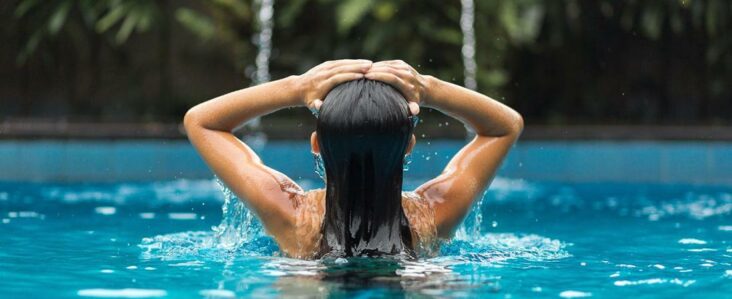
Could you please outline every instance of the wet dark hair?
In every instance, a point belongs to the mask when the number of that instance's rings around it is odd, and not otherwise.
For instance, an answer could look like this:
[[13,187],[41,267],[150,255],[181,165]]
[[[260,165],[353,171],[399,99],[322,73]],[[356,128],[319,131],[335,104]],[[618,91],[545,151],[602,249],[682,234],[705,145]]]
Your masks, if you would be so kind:
[[375,256],[389,254],[413,254],[412,240],[408,221],[402,209],[403,160],[414,129],[407,102],[399,91],[386,83],[365,79],[361,79],[340,84],[330,91],[320,108],[316,132],[326,176],[326,203],[322,247],[323,252],[331,256]]

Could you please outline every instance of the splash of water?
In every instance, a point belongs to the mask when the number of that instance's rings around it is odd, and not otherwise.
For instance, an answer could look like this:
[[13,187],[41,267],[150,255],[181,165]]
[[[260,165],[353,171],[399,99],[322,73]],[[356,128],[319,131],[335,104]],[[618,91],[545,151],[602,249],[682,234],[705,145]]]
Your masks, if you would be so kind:
[[466,217],[463,223],[456,232],[455,237],[458,240],[469,240],[482,235],[482,229],[483,215],[482,211],[483,203],[485,196],[488,190],[486,190],[473,204],[468,215]]
[[215,179],[224,195],[224,203],[222,206],[222,222],[217,226],[212,228],[219,247],[230,250],[235,250],[242,246],[245,242],[249,242],[262,234],[262,226],[256,217],[243,203],[219,178]]
[[251,256],[268,255],[274,255],[278,250],[277,246],[270,236],[266,235],[260,222],[253,212],[246,207],[222,181],[216,178],[216,182],[224,196],[224,202],[222,206],[222,220],[219,225],[212,227],[212,231],[190,231],[144,238],[139,246],[142,250],[142,257],[148,259],[173,260],[201,260],[228,261],[232,256],[241,255]]
[[[185,232],[155,236],[150,238],[144,238],[139,247],[143,250],[142,257],[148,259],[157,259],[171,261],[221,261],[230,262],[231,256],[278,256],[278,248],[273,239],[266,235],[260,222],[254,213],[246,207],[222,181],[215,179],[225,198],[222,207],[222,221],[210,231],[196,232]],[[569,245],[560,241],[533,234],[485,233],[481,228],[483,220],[484,203],[482,196],[475,204],[466,220],[460,227],[453,241],[443,244],[438,258],[423,260],[441,266],[461,264],[482,263],[494,264],[516,259],[529,262],[533,262],[560,259],[571,256],[565,249]],[[288,274],[299,273],[304,270],[299,266],[289,271],[277,270]],[[293,264],[293,259],[283,259],[288,264]]]

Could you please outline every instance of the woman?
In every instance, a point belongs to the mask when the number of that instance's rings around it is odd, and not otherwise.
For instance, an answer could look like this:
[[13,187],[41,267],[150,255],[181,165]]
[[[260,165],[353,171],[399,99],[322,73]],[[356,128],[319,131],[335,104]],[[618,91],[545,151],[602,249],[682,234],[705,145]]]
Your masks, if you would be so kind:
[[[212,171],[257,214],[268,233],[272,235],[285,255],[298,258],[315,258],[325,256],[374,256],[388,254],[405,254],[410,256],[429,249],[440,239],[449,239],[466,214],[475,198],[481,195],[523,128],[522,116],[510,108],[479,93],[419,73],[402,61],[337,60],[323,63],[303,74],[236,91],[197,105],[187,112],[184,121],[189,139]],[[317,129],[311,136],[312,153],[322,161],[326,189],[305,191],[285,175],[266,166],[250,148],[231,133],[235,128],[251,119],[283,108],[307,106],[318,115]],[[416,143],[412,132],[420,106],[434,108],[463,122],[475,131],[476,137],[457,153],[439,176],[425,183],[412,192],[402,193],[403,161]]]

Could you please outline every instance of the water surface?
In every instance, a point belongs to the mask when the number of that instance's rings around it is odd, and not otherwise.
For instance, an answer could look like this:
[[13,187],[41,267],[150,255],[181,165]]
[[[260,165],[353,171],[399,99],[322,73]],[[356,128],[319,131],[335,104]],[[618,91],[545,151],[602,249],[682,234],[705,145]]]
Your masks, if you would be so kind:
[[[521,298],[626,297],[660,298],[696,296],[715,298],[731,297],[732,285],[732,188],[705,186],[535,182],[498,178],[450,243],[444,244],[438,257],[409,261],[394,259],[351,259],[304,261],[280,257],[275,243],[263,233],[256,219],[245,209],[224,202],[226,196],[214,180],[180,180],[143,183],[77,184],[0,183],[0,295],[4,298],[68,298],[91,297],[143,298],[164,297],[188,298],[373,296],[414,297],[473,297],[480,296]],[[318,186],[316,181],[300,180],[302,186]],[[410,181],[406,187],[413,188],[419,181]]]

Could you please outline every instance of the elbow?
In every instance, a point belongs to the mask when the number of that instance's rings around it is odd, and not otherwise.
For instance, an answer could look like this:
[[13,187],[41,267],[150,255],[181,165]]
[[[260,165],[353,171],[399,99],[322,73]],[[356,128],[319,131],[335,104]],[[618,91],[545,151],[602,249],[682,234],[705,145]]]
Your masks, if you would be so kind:
[[195,128],[199,126],[200,120],[199,111],[198,113],[196,107],[193,107],[188,110],[185,114],[183,118],[183,125],[187,134],[190,135],[191,131],[195,129]]
[[519,134],[523,131],[524,127],[524,121],[523,117],[520,113],[516,112],[515,111],[515,116],[514,125],[516,132]]
[[512,111],[510,119],[509,129],[510,135],[515,136],[515,138],[518,138],[521,134],[524,128],[524,120],[521,114],[515,111],[516,110],[510,110]]

